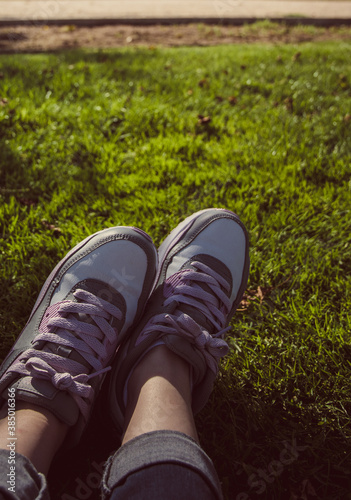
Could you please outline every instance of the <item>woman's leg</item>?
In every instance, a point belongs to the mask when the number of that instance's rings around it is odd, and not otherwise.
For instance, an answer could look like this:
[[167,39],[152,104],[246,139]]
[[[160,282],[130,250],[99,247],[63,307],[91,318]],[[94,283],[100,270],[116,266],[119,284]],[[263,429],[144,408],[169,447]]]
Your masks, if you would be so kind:
[[128,400],[126,416],[126,429],[122,443],[124,444],[133,438],[145,433],[161,430],[172,430],[184,433],[198,442],[198,438],[191,407],[191,390],[190,367],[187,362],[164,346],[160,345],[148,352],[134,370],[128,384]]
[[[16,408],[15,415],[15,436],[13,440],[16,452],[27,457],[38,471],[44,474],[47,474],[52,461],[56,453],[62,444],[68,431],[68,426],[60,421],[55,415],[45,408],[19,401]],[[0,420],[0,449],[8,450],[11,439],[8,432],[8,421],[6,417]]]
[[200,447],[191,406],[191,384],[190,367],[188,363],[163,345],[159,345],[148,352],[134,370],[128,384],[128,398],[126,418],[126,429],[121,447],[107,466],[104,479],[105,494],[113,500],[172,499],[192,500],[197,497],[203,500],[215,500],[221,498],[221,491],[216,472],[211,461]]
[[103,491],[105,498],[118,499],[203,499],[214,500],[222,497],[219,481],[212,463],[199,445],[193,414],[204,407],[210,394],[217,371],[219,358],[228,353],[228,346],[223,338],[229,323],[246,287],[249,267],[247,233],[237,216],[230,211],[211,209],[195,214],[184,221],[166,239],[159,249],[160,263],[154,291],[150,298],[142,320],[118,353],[110,383],[110,400],[112,417],[117,427],[124,432],[122,446],[108,462],[103,479]]
[[[44,498],[45,480],[41,473],[47,474],[53,457],[66,438],[69,447],[78,441],[85,427],[104,375],[113,359],[117,349],[131,326],[141,314],[154,282],[156,270],[157,252],[150,237],[142,231],[134,228],[117,227],[101,231],[89,237],[79,244],[58,264],[45,283],[27,324],[0,368],[0,460],[11,477],[16,476],[16,491],[8,490],[7,484],[0,483],[0,492],[8,498]],[[6,472],[1,477],[6,479]]]

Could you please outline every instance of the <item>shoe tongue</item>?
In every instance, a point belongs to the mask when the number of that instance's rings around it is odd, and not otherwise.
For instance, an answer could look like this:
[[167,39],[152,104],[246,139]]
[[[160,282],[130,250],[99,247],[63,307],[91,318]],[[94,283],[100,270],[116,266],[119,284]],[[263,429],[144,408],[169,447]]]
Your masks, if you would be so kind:
[[[112,303],[122,311],[124,317],[125,305],[123,297],[111,287],[105,283],[95,280],[84,280],[76,285],[65,298],[61,303],[52,306],[52,313],[49,313],[48,319],[44,317],[39,329],[42,332],[49,332],[47,325],[48,320],[57,314],[60,304],[68,301],[77,303],[81,302],[73,295],[77,289],[81,289],[90,292],[99,297]],[[52,342],[46,342],[45,345],[40,347],[43,351],[55,354],[65,358],[68,358],[81,364],[87,368],[88,374],[92,369],[90,363],[83,358],[75,349]],[[74,318],[86,323],[95,324],[90,315],[83,313],[70,313],[65,318]],[[112,317],[109,322],[113,328],[115,328],[117,332],[121,330],[123,321]],[[59,334],[61,330],[66,331],[57,327],[49,331]],[[72,330],[68,331],[79,338]]]
[[[232,284],[231,274],[228,268],[219,260],[209,255],[204,254],[200,254],[195,256],[185,264],[179,272],[169,278],[165,283],[164,294],[166,298],[170,297],[175,293],[177,293],[176,288],[181,280],[187,284],[191,284],[192,280],[186,280],[186,275],[193,271],[198,271],[198,269],[190,263],[195,261],[200,262],[209,267],[228,281],[230,285],[230,289],[229,294],[221,287],[224,292],[229,296],[230,296]],[[211,334],[217,333],[213,324],[197,307],[183,303],[179,303],[177,310],[189,316],[202,327]],[[203,289],[206,292],[214,296],[215,296],[212,290],[208,284],[201,282],[196,282],[196,286]],[[220,305],[218,300],[218,306]]]

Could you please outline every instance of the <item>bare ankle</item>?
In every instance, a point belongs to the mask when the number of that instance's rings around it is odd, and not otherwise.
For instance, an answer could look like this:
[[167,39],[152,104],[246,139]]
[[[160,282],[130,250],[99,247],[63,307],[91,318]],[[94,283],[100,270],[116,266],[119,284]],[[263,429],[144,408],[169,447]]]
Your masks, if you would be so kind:
[[178,390],[187,403],[191,405],[191,368],[188,363],[164,345],[159,345],[150,350],[142,359],[134,369],[129,381],[128,388],[128,400],[138,393],[144,384],[153,377],[160,377],[165,379]]
[[184,433],[198,441],[191,405],[191,384],[190,367],[187,362],[171,351],[166,346],[160,345],[149,351],[135,368],[128,385],[128,401],[125,418],[126,428],[123,443],[139,435],[149,432],[161,430],[171,430]]
[[[60,421],[53,413],[46,409],[36,405],[22,401],[16,401],[15,424],[16,451],[30,459],[39,472],[47,473],[52,460],[65,438],[68,430],[68,426]],[[7,423],[5,418],[0,427],[0,447],[6,446],[7,434]]]

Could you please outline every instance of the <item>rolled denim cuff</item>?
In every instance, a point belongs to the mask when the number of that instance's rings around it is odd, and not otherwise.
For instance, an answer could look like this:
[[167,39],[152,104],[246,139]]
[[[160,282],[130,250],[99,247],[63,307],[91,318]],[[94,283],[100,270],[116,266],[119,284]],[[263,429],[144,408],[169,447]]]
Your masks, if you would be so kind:
[[10,450],[0,449],[0,500],[49,500],[50,498],[48,491],[46,479],[44,475],[38,472],[28,458],[16,452],[10,453]]
[[[207,489],[210,489],[213,493],[213,498],[220,500],[222,499],[222,493],[218,477],[214,467],[212,461],[195,441],[186,435],[179,432],[166,430],[162,431],[156,431],[140,435],[124,444],[113,456],[111,456],[106,464],[102,484],[102,494],[104,500],[109,499],[114,489],[125,482],[127,478],[143,470],[149,469],[151,472],[153,466],[165,464],[174,464],[182,466],[187,472],[191,471],[200,477],[205,484]],[[186,488],[186,483],[181,486]],[[172,486],[170,483],[170,490]]]

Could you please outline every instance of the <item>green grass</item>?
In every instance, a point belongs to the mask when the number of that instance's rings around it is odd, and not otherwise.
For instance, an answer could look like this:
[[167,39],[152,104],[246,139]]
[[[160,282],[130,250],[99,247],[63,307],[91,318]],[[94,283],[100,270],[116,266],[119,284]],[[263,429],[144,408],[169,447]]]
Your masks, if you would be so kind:
[[[26,321],[41,286],[54,265],[74,244],[93,232],[112,225],[136,225],[151,234],[157,246],[175,225],[192,212],[211,206],[226,207],[238,213],[249,229],[251,249],[251,271],[246,300],[232,321],[231,354],[222,362],[220,376],[209,404],[197,418],[202,444],[214,461],[227,499],[350,499],[351,475],[350,415],[351,411],[350,346],[351,252],[350,234],[351,216],[351,42],[288,46],[222,46],[210,48],[148,49],[0,56],[0,176],[1,272],[0,321],[1,353],[3,358]],[[75,498],[78,481],[90,484],[91,498],[98,498],[92,483],[91,461],[102,462],[114,445],[101,424],[93,440],[69,455],[72,463],[68,468],[66,456],[61,464],[65,480],[52,476],[53,498],[62,499],[64,490]],[[200,123],[199,115],[212,117],[208,124]]]

